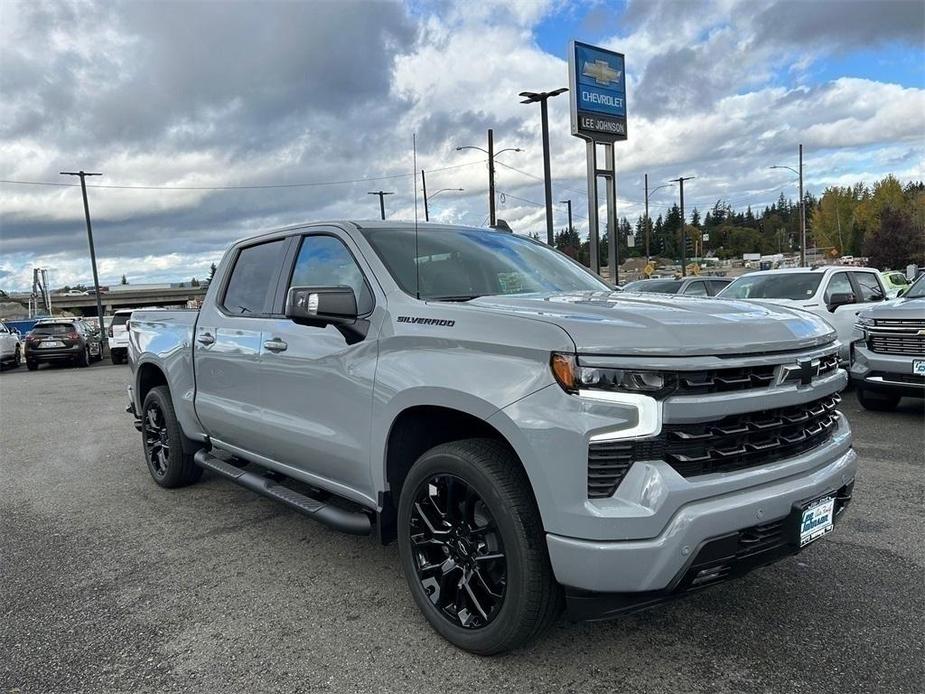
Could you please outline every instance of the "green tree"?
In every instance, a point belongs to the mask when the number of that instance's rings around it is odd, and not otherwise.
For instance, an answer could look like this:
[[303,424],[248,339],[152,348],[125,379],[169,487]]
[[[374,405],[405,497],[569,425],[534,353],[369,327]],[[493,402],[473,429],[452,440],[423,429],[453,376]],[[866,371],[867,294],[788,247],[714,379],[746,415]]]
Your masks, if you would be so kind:
[[210,283],[211,282],[217,269],[217,265],[213,262],[210,266],[208,279]]
[[866,236],[864,250],[869,259],[869,264],[874,267],[896,269],[903,268],[910,263],[922,264],[925,259],[923,252],[922,235],[916,232],[910,211],[892,207],[886,207],[881,211],[878,228]]
[[122,274],[121,280],[120,283],[122,285],[128,285],[129,283],[125,274]]

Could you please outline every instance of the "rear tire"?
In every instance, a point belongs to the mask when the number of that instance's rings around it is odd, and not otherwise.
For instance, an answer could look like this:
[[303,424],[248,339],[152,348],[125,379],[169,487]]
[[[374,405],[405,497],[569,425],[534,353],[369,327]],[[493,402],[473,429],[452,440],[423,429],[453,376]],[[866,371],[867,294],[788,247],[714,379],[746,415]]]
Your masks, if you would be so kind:
[[37,362],[29,360],[26,361],[27,369],[30,371],[34,371],[38,369],[39,365]]
[[11,368],[18,368],[21,363],[21,351],[19,345],[15,347],[13,360],[10,365]]
[[88,367],[90,363],[89,347],[85,345],[84,349],[82,353],[77,359],[76,363],[79,368]]
[[124,353],[120,350],[111,351],[111,359],[113,364],[120,364],[124,363],[126,359]]
[[900,400],[900,396],[887,393],[881,393],[868,390],[859,385],[857,388],[857,396],[860,403],[865,409],[873,411],[891,411],[895,410]]
[[481,655],[497,654],[524,645],[548,627],[561,609],[561,590],[554,578],[547,551],[542,523],[525,472],[511,452],[499,442],[488,439],[471,439],[439,445],[424,453],[412,467],[402,486],[398,512],[398,535],[401,564],[415,602],[436,631],[459,648]]
[[165,488],[176,488],[196,482],[201,476],[202,470],[193,460],[193,455],[185,452],[183,444],[185,438],[178,423],[167,386],[159,386],[151,389],[145,398],[142,408],[142,440],[148,469],[156,483]]

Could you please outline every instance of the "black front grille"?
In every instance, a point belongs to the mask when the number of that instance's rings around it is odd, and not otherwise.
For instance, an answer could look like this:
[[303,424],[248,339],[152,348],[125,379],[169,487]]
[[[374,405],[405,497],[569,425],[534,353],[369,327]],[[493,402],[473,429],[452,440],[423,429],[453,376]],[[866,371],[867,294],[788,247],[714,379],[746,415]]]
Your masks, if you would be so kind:
[[[737,391],[770,387],[774,382],[778,366],[772,364],[735,368],[725,368],[700,371],[678,372],[678,383],[677,394],[682,395],[706,394]],[[838,357],[836,353],[820,357],[816,377],[826,376],[838,369]]]
[[909,319],[876,319],[873,324],[879,328],[896,328],[908,330],[925,330],[925,320]]
[[873,332],[869,333],[868,348],[875,353],[899,355],[920,355],[925,356],[925,335],[919,335],[909,332]]
[[714,422],[679,425],[667,425],[662,432],[664,447],[662,458],[684,477],[734,471],[792,457],[816,447],[828,439],[835,428],[838,415],[835,408],[840,399],[837,393],[802,405],[730,416]]
[[607,498],[613,495],[635,460],[664,460],[684,477],[735,471],[796,456],[817,447],[827,441],[835,429],[838,415],[835,409],[841,396],[834,394],[802,405],[730,416],[713,422],[679,425],[666,425],[658,437],[625,441],[593,442],[589,445],[587,493],[589,498]]

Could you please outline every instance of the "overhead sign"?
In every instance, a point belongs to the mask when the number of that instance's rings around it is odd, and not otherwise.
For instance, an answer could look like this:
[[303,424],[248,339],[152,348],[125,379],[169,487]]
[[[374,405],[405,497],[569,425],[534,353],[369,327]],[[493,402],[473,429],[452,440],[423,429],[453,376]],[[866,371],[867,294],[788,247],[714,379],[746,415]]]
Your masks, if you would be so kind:
[[569,69],[572,134],[586,139],[605,142],[627,139],[626,115],[625,68],[623,54],[579,42],[571,41],[569,53]]

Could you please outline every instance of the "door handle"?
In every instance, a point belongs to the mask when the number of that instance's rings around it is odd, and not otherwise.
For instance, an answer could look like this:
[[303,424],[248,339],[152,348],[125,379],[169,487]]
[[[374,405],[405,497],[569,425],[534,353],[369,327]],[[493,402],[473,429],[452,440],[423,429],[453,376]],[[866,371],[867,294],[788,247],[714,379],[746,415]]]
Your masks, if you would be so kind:
[[263,342],[264,348],[272,352],[281,352],[286,350],[288,346],[286,342],[278,338],[274,338]]
[[211,345],[215,342],[215,338],[209,333],[203,333],[197,337],[197,341],[201,344],[205,346]]

